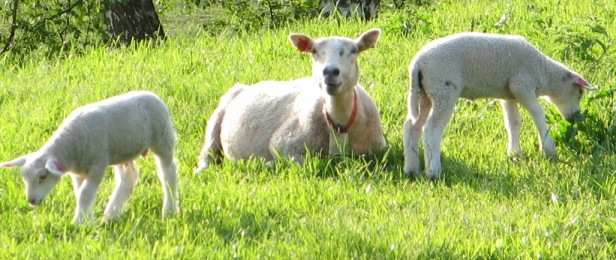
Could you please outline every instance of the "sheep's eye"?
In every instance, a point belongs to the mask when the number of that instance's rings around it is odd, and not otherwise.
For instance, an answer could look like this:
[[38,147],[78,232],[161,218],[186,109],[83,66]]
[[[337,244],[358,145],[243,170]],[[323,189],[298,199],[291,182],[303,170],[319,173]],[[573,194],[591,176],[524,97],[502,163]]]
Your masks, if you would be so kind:
[[39,181],[41,182],[45,180],[48,176],[49,175],[45,174],[40,176],[39,177]]
[[340,50],[339,52],[339,56],[342,57],[344,54],[344,50]]
[[357,48],[352,48],[350,51],[351,54],[356,54],[357,52]]

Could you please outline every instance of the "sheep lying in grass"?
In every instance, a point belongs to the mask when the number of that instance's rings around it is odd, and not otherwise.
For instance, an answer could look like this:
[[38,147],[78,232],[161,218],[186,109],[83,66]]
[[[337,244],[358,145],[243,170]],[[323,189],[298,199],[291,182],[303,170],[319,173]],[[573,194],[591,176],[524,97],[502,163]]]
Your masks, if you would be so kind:
[[428,44],[419,51],[410,64],[409,71],[411,82],[408,107],[409,113],[404,125],[405,172],[409,175],[419,175],[418,143],[423,127],[425,150],[425,162],[428,177],[437,178],[441,170],[440,147],[443,131],[453,113],[456,100],[460,97],[469,99],[482,98],[496,98],[501,100],[509,141],[507,154],[514,156],[522,154],[519,140],[520,128],[520,117],[517,106],[518,103],[528,110],[538,130],[540,146],[546,156],[556,157],[555,145],[549,135],[543,111],[537,100],[537,96],[547,96],[548,100],[556,106],[563,117],[569,120],[580,119],[579,102],[584,91],[590,89],[590,85],[580,76],[560,63],[544,55],[522,37],[474,33],[460,33],[436,40]]
[[359,72],[356,60],[358,54],[374,46],[380,34],[380,30],[374,29],[363,34],[356,40],[340,37],[332,37],[314,40],[302,34],[291,34],[289,38],[292,44],[301,52],[312,54],[313,62],[312,67],[313,77],[284,82],[264,81],[251,86],[237,85],[230,89],[223,97],[207,123],[204,146],[200,154],[198,167],[194,171],[199,172],[207,168],[211,161],[219,159],[222,154],[233,160],[260,157],[271,160],[278,154],[291,158],[300,163],[303,161],[306,151],[338,153],[346,147],[358,154],[368,153],[383,149],[385,142],[376,106],[367,93],[358,83]]
[[137,182],[138,174],[133,161],[140,155],[145,155],[149,149],[156,155],[159,177],[164,191],[163,210],[163,217],[176,213],[179,209],[177,203],[177,176],[174,155],[176,138],[174,128],[167,108],[161,99],[151,92],[131,92],[78,108],[69,115],[45,145],[37,151],[9,162],[1,163],[0,168],[21,167],[22,175],[25,183],[28,202],[33,206],[38,205],[65,174],[70,173],[77,204],[74,222],[80,224],[89,219],[96,194],[97,189],[103,177],[107,165],[114,165],[114,171],[117,184],[104,213],[104,219],[109,220],[117,217]]

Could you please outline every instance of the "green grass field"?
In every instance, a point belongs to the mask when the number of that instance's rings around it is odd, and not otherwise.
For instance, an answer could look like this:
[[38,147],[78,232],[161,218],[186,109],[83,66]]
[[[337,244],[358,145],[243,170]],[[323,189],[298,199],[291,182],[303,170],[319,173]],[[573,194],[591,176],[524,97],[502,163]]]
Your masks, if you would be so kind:
[[[274,30],[242,34],[222,34],[218,36],[177,34],[158,46],[143,46],[114,50],[103,47],[60,59],[35,59],[19,67],[6,60],[0,60],[0,161],[40,148],[66,115],[78,106],[131,90],[148,89],[162,96],[172,111],[179,138],[177,156],[180,166],[182,215],[169,220],[161,220],[162,194],[151,157],[138,161],[142,177],[126,207],[125,214],[116,222],[76,228],[72,223],[75,201],[68,177],[61,181],[38,209],[28,208],[21,178],[17,170],[0,170],[0,258],[226,258],[480,258],[613,258],[616,252],[616,96],[609,90],[616,87],[616,4],[612,1],[487,1],[445,1],[404,12],[386,12],[373,22],[326,20],[311,20]],[[403,176],[402,124],[405,117],[408,84],[407,65],[416,51],[429,40],[463,30],[523,34],[542,51],[576,70],[601,89],[582,103],[589,120],[582,125],[574,139],[567,139],[554,107],[544,102],[558,147],[559,162],[543,159],[538,149],[536,131],[528,114],[523,111],[522,145],[527,157],[516,162],[506,158],[506,134],[499,105],[491,100],[460,101],[443,140],[443,177],[440,181],[410,180]],[[259,161],[228,162],[210,168],[198,177],[191,174],[203,139],[204,127],[220,96],[236,82],[252,83],[268,79],[287,80],[310,74],[310,57],[298,54],[287,41],[288,32],[302,32],[315,36],[341,35],[354,36],[374,26],[384,29],[377,47],[360,55],[361,81],[379,106],[389,150],[376,158],[310,159],[302,166],[282,161],[269,168]],[[99,191],[94,211],[99,222],[114,184],[110,170]],[[496,24],[503,15],[509,18],[504,25]]]

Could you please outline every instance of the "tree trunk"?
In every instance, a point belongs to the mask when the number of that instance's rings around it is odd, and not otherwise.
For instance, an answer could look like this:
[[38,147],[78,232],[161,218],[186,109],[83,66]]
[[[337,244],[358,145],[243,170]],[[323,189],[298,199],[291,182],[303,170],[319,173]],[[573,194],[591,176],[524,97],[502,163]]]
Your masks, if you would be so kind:
[[354,15],[359,15],[362,19],[366,20],[370,20],[377,17],[380,3],[380,0],[321,0],[320,3],[321,14],[325,16],[329,16],[333,14],[336,10],[341,14],[346,17],[350,17]]
[[165,34],[152,0],[112,0],[107,2],[106,6],[105,15],[108,34],[114,41],[116,39],[122,43],[128,44],[135,40],[140,41],[146,39],[165,39]]

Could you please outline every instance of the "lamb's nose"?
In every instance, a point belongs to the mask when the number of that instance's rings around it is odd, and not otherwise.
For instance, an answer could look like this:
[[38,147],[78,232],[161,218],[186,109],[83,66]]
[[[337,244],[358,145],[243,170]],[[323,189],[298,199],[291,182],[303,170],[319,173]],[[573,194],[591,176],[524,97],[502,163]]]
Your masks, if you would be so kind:
[[38,205],[39,201],[33,198],[29,198],[31,199],[28,199],[28,201],[31,206],[35,206]]
[[567,118],[567,122],[568,121],[571,123],[580,122],[584,120],[585,118],[583,114],[579,111],[577,111],[575,112]]
[[330,76],[338,76],[340,74],[340,70],[338,68],[334,67],[326,67],[323,71],[323,75],[327,77]]

